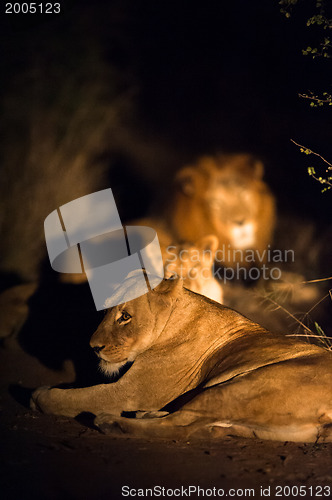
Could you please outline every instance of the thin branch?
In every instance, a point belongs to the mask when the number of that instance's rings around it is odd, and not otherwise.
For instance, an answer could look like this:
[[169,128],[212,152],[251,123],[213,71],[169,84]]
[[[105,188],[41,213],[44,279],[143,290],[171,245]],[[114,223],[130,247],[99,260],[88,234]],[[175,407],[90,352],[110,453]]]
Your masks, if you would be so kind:
[[304,281],[299,284],[306,284],[319,282],[331,280],[332,279],[332,275],[331,277],[319,279],[313,280]]
[[324,157],[308,148],[307,147],[300,144],[299,144],[292,139],[290,139],[295,145],[304,149],[306,149],[310,151],[310,152],[323,160],[329,167],[329,169],[332,169],[332,164],[327,161]]
[[322,338],[326,339],[326,336],[324,335],[319,335],[314,333],[310,335],[308,334],[302,334],[297,333],[293,334],[287,334],[284,336],[290,336],[305,337]]
[[331,96],[327,97],[324,99],[318,97],[312,94],[313,95],[303,94],[299,93],[298,96],[304,99],[308,99],[315,102],[328,103],[330,103],[332,98]]

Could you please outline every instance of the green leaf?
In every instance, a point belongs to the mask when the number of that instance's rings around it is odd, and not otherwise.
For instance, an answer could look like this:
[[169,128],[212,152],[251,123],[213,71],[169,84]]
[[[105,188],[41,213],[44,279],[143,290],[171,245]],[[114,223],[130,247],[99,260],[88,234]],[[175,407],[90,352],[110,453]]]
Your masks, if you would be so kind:
[[313,323],[315,324],[315,327],[318,334],[321,335],[325,336],[325,333],[324,332],[317,322]]

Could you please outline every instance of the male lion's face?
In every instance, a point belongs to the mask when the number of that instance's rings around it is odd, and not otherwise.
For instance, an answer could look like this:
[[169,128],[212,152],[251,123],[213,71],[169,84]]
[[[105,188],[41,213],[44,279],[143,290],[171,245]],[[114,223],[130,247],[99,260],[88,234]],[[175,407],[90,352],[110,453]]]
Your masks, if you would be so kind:
[[110,308],[107,312],[104,319],[90,340],[90,345],[100,359],[100,368],[106,374],[111,375],[118,372],[127,362],[133,362],[138,355],[150,348],[153,343],[159,336],[163,328],[170,313],[169,307],[166,306],[171,304],[172,289],[176,286],[176,280],[164,280],[156,289],[144,295],[129,302]]
[[[208,232],[217,236],[221,245],[228,244],[235,249],[242,249],[255,248],[259,231],[266,231],[270,228],[261,227],[260,216],[266,202],[272,203],[272,198],[265,183],[262,179],[263,173],[263,164],[250,155],[242,154],[231,154],[214,157],[202,157],[196,165],[182,168],[178,173],[177,180],[183,198],[191,202],[191,209],[197,207],[194,217],[188,220],[187,224],[208,226]],[[203,219],[198,216],[201,212]]]
[[255,188],[255,181],[249,182],[245,182],[236,178],[230,180],[221,175],[222,171],[219,175],[214,178],[210,188],[205,195],[205,200],[210,209],[211,218],[218,234],[223,233],[234,248],[242,249],[254,247],[256,243],[257,221],[260,201],[258,192]]

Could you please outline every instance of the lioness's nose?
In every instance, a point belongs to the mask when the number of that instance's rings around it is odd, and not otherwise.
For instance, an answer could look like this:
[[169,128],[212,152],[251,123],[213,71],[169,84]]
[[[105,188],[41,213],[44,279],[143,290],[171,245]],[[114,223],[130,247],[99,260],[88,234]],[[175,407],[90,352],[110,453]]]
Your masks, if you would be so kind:
[[106,347],[105,346],[105,345],[101,346],[98,346],[92,347],[93,351],[97,354]]

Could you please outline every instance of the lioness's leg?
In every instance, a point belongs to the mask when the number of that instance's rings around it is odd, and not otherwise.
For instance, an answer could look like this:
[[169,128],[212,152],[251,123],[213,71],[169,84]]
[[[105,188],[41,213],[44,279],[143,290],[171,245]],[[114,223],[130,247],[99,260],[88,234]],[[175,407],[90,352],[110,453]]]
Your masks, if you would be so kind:
[[[144,418],[130,418],[120,417],[107,413],[99,414],[94,421],[95,425],[105,434],[118,435],[123,435],[135,437],[177,439],[182,440],[187,439],[192,436],[199,438],[208,436],[215,437],[214,429],[210,426],[211,420],[207,417],[199,415],[198,413],[184,410],[180,410],[174,413],[164,416],[162,411],[160,417]],[[223,437],[228,434],[228,429],[217,428],[218,437]],[[153,412],[154,415],[159,412]]]
[[[164,418],[143,420],[116,418],[112,415],[99,415],[95,423],[105,432],[120,432],[145,437],[159,436],[168,438],[183,439],[193,435],[197,437],[222,436],[229,434],[252,437],[256,436],[262,439],[304,441],[311,442],[332,440],[332,377],[330,363],[322,357],[289,361],[268,366],[228,382],[209,387],[186,404],[178,411]],[[319,376],[316,375],[317,361],[319,361]]]
[[214,427],[223,426],[230,423],[230,431],[235,434],[256,436],[263,439],[315,442],[316,441],[332,441],[332,379],[331,356],[323,354],[295,359],[269,365],[253,371],[245,375],[238,377],[227,383],[222,383],[207,389],[186,405],[186,409],[203,408],[208,412],[213,420],[210,424]]
[[107,384],[79,389],[63,389],[44,387],[36,389],[32,394],[30,405],[31,408],[49,414],[61,415],[71,417],[75,417],[83,412],[89,412],[96,415],[102,411],[111,411],[115,414],[120,414],[122,410],[117,407],[116,399],[112,398],[112,392]]
[[[157,411],[164,407],[169,401],[169,396],[167,390],[161,392],[158,371],[158,366],[156,366],[156,374],[151,369],[151,378],[148,385],[146,384],[145,367],[134,364],[126,374],[115,383],[103,384],[90,387],[75,389],[63,389],[42,387],[33,392],[31,400],[31,408],[40,410],[45,413],[74,417],[83,412],[89,412],[97,415],[104,412],[108,412],[119,416],[124,411],[135,411],[140,410]],[[168,389],[174,391],[171,385]]]

